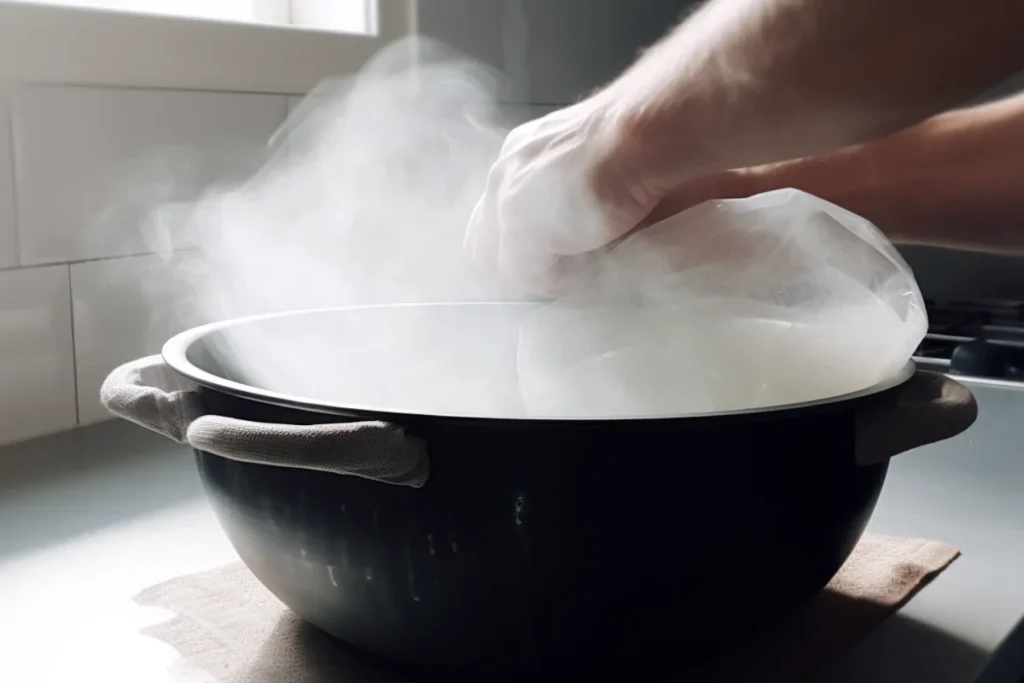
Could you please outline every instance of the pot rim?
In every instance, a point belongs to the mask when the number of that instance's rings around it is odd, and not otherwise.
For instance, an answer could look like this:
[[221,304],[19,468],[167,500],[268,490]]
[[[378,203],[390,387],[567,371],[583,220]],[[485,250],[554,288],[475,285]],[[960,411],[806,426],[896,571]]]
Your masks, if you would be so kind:
[[176,334],[166,341],[161,352],[164,361],[177,373],[201,386],[232,396],[265,404],[323,414],[366,419],[370,418],[390,421],[416,419],[441,419],[471,422],[533,423],[538,421],[554,423],[599,423],[633,421],[645,422],[740,417],[773,416],[781,413],[833,406],[882,393],[908,382],[917,370],[912,358],[892,376],[865,389],[823,399],[758,408],[696,413],[681,413],[635,416],[557,416],[541,415],[493,416],[454,412],[430,413],[417,411],[389,410],[368,405],[322,401],[264,389],[220,377],[197,366],[188,357],[189,351],[206,337],[223,329],[267,320],[344,311],[393,308],[538,305],[534,302],[434,302],[351,305],[302,309],[238,317],[201,325]]

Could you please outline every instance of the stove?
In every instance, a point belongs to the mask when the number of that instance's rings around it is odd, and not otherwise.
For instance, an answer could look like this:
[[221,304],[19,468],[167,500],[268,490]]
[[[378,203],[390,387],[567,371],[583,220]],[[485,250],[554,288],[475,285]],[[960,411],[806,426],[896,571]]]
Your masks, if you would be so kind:
[[919,365],[943,370],[951,374],[997,381],[1024,382],[1024,301],[990,301],[972,302],[933,300],[925,300],[929,320],[929,330],[914,355],[914,359]]

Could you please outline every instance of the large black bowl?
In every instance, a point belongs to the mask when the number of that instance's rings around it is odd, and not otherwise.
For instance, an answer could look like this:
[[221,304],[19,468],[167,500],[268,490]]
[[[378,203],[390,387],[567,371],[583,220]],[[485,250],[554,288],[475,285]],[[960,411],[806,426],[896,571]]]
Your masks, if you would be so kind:
[[[425,442],[430,461],[430,479],[419,489],[318,472],[240,462],[197,451],[199,471],[216,514],[240,556],[256,577],[298,615],[347,643],[399,663],[422,667],[516,671],[539,666],[584,666],[629,657],[702,657],[757,632],[818,592],[848,557],[873,512],[892,455],[957,434],[972,424],[977,410],[970,392],[949,378],[908,367],[889,381],[862,392],[812,404],[708,416],[586,420],[494,419],[468,414],[435,415],[380,406],[323,402],[277,393],[239,383],[239,372],[215,353],[217,335],[241,325],[310,325],[323,332],[328,320],[358,320],[362,330],[370,317],[410,315],[408,307],[382,307],[291,314],[197,329],[169,341],[163,357],[178,372],[198,382],[202,413],[273,423],[311,424],[368,419],[392,421]],[[464,365],[487,362],[486,353],[469,344],[449,352]],[[435,307],[437,316],[464,315],[451,308]]]

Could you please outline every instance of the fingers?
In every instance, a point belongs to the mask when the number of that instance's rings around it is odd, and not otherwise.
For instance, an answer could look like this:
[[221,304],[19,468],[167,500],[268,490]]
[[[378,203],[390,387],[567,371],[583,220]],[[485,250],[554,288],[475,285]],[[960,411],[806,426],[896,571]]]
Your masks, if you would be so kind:
[[[484,192],[474,207],[467,226],[463,248],[475,266],[495,274],[507,283],[524,287],[537,294],[547,295],[557,289],[555,273],[559,259],[550,247],[551,229],[545,227],[553,217],[549,189],[536,187],[538,182],[535,149],[531,153],[521,160],[516,154],[502,156],[489,173]],[[538,144],[534,141],[525,141],[526,146]],[[519,146],[513,149],[517,154],[523,149]]]
[[[488,175],[485,190],[472,211],[464,239],[465,252],[476,266],[538,294],[550,295],[562,291],[580,269],[602,255],[604,246],[627,233],[650,208],[643,192],[638,193],[635,174],[600,172],[611,152],[604,147],[610,138],[599,130],[600,117],[587,106],[577,105],[514,129],[506,138],[499,157]],[[597,192],[594,176],[619,178],[610,191]]]
[[554,296],[558,289],[551,276],[557,260],[553,255],[546,254],[528,241],[517,237],[517,233],[504,230],[499,208],[502,197],[502,172],[497,167],[489,175],[486,189],[475,206],[468,223],[463,245],[464,251],[475,266],[496,276],[508,285],[527,289],[532,293],[544,296]]
[[498,273],[506,279],[528,289],[531,293],[551,297],[559,296],[564,292],[566,275],[562,268],[562,257],[545,250],[539,249],[525,241],[515,240],[502,245],[499,251]]
[[491,270],[497,267],[501,230],[498,209],[499,190],[501,182],[501,173],[494,168],[488,175],[485,190],[475,206],[467,226],[463,247],[473,264],[482,269]]
[[743,198],[758,193],[752,174],[742,169],[696,177],[674,188],[663,196],[660,201],[642,222],[643,226],[651,225],[709,200]]

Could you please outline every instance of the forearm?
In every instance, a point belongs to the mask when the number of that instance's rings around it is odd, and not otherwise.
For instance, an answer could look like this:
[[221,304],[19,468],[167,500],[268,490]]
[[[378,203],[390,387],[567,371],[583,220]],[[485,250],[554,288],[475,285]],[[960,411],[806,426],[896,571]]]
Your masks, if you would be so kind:
[[939,115],[891,136],[823,156],[756,168],[743,172],[736,194],[751,194],[780,187],[796,187],[833,202],[872,221],[895,242],[990,251],[1024,253],[1024,94],[996,103]]
[[962,102],[1024,67],[1024,3],[1019,0],[979,0],[969,5],[956,0],[713,0],[647,53],[604,92],[622,110],[628,140],[668,185],[701,173],[817,154],[887,134]]

